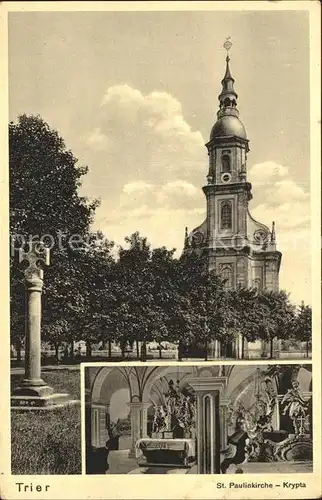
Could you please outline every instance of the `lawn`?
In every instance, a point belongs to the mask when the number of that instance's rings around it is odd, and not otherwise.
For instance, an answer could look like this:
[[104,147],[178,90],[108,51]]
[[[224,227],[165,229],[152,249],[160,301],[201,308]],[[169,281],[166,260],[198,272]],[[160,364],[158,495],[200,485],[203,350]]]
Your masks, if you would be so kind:
[[[11,464],[12,474],[81,474],[81,416],[80,405],[50,411],[30,412],[12,412],[11,421]],[[43,373],[43,379],[54,388],[56,392],[67,392],[75,399],[79,399],[80,389],[80,375],[78,371],[59,370]],[[11,390],[16,387],[23,376],[19,375],[11,377]]]

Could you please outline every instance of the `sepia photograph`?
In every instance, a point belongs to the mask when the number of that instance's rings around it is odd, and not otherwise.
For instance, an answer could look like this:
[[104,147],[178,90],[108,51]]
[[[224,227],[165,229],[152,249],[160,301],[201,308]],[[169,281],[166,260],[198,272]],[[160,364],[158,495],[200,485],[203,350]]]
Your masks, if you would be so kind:
[[85,366],[85,392],[86,474],[186,474],[291,473],[312,472],[312,365],[265,365],[258,365],[165,366]]
[[[317,167],[312,147],[315,129],[312,125],[312,10],[306,1],[299,9],[277,6],[243,8],[244,2],[205,2],[193,9],[181,1],[144,6],[136,2],[101,2],[90,8],[89,2],[66,2],[7,7],[8,60],[7,175],[8,214],[6,240],[7,303],[8,343],[4,347],[2,368],[8,381],[9,473],[20,499],[36,491],[58,498],[58,492],[40,480],[56,476],[79,485],[96,475],[99,485],[103,475],[116,476],[117,498],[124,498],[122,474],[143,485],[142,474],[224,475],[257,473],[256,482],[266,484],[265,474],[285,474],[292,483],[295,473],[310,479],[317,462],[312,443],[320,438],[311,406],[319,383],[316,357],[318,329],[314,272],[316,212],[313,208]],[[269,478],[266,489],[281,486]],[[37,491],[33,476],[40,478]]]

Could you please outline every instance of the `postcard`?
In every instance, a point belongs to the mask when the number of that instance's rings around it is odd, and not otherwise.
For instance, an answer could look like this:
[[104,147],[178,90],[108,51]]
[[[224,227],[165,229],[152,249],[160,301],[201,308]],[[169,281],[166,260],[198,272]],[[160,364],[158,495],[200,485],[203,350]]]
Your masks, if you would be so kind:
[[319,498],[321,494],[321,440],[320,177],[321,32],[319,2],[209,2],[52,2],[2,2],[0,7],[1,65],[1,133],[2,342],[0,371],[2,380],[0,490],[3,499],[108,499]]

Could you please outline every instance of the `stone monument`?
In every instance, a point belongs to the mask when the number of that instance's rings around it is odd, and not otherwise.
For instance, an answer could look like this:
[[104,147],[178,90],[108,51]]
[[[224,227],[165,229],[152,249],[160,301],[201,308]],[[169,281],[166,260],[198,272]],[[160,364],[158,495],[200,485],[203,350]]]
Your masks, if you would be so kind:
[[43,286],[43,265],[49,265],[49,249],[44,246],[40,241],[36,241],[29,244],[28,252],[23,249],[19,249],[19,263],[26,261],[28,265],[24,272],[24,278],[26,295],[25,326],[25,376],[18,388],[16,388],[11,397],[11,409],[18,410],[52,409],[64,406],[71,403],[70,399],[68,394],[54,393],[53,388],[48,385],[41,377],[41,298]]

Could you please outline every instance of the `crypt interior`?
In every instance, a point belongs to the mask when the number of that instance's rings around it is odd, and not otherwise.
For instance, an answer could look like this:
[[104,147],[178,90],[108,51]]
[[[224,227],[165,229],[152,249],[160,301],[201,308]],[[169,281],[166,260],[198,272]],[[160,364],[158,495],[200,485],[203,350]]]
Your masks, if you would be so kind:
[[199,473],[203,474],[249,472],[310,472],[312,468],[312,380],[311,365],[244,365],[198,366],[189,364],[181,366],[172,365],[164,366],[88,366],[84,368],[85,376],[86,474],[140,473]]

